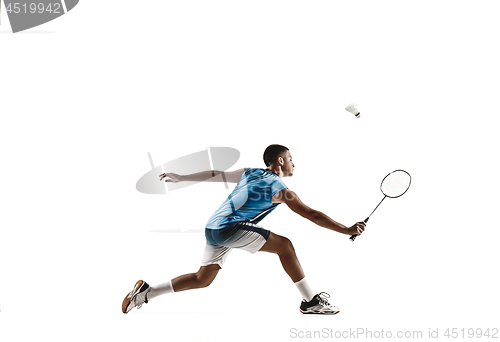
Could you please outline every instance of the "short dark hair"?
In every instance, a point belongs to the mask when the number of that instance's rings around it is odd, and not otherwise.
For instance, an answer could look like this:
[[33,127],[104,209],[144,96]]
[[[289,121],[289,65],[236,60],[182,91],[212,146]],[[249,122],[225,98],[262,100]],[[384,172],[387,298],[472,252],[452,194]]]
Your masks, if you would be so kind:
[[275,162],[278,157],[284,157],[284,154],[290,150],[286,147],[281,145],[274,144],[269,146],[268,146],[264,152],[263,158],[266,166],[270,166]]

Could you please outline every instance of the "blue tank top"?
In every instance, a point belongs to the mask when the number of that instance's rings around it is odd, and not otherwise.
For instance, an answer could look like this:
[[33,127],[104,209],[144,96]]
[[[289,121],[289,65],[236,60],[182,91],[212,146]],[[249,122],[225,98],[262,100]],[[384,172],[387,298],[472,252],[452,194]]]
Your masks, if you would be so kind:
[[257,168],[248,168],[243,172],[242,176],[233,191],[207,222],[206,228],[213,229],[221,229],[227,227],[232,224],[243,221],[255,223],[259,222],[273,210],[277,207],[279,203],[272,204],[272,197],[278,192],[287,187],[280,177],[274,173],[265,169]]

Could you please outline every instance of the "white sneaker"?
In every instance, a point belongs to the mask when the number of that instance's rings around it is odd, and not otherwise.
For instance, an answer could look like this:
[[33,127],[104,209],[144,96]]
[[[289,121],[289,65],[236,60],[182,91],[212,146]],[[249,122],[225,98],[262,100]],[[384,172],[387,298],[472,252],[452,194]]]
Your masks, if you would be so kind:
[[148,303],[147,295],[151,290],[150,286],[145,282],[143,280],[139,280],[135,285],[132,291],[127,295],[123,301],[122,306],[122,312],[127,313],[131,311],[135,307],[140,308],[144,303]]
[[328,293],[322,292],[317,294],[308,302],[305,300],[301,301],[300,310],[303,314],[328,314],[333,315],[338,313],[339,309],[335,306],[329,304],[327,300],[330,296]]

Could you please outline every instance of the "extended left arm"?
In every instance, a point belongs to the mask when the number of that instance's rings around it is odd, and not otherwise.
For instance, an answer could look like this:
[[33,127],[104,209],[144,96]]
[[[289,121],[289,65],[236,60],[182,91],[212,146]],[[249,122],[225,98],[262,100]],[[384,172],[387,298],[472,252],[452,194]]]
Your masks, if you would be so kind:
[[[175,183],[183,181],[206,182],[224,182],[237,183],[241,177],[245,169],[245,168],[230,172],[217,171],[215,170],[205,171],[201,172],[187,175],[180,175],[172,173],[164,173],[160,175],[160,180],[165,179],[165,182],[173,182]],[[222,175],[222,177],[215,177],[219,175]]]

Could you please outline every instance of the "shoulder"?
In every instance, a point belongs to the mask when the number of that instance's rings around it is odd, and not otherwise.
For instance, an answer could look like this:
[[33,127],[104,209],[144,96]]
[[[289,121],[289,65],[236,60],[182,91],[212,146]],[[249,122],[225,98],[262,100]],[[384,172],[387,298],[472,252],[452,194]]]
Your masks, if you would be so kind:
[[260,178],[267,178],[273,174],[268,172],[266,169],[260,168],[245,168],[244,170],[244,174],[247,175],[251,176],[250,175]]
[[224,172],[226,179],[229,182],[238,183],[241,178],[244,173],[245,175],[246,170],[247,170],[246,168],[242,168],[234,171],[228,172]]
[[242,169],[244,174],[249,175],[247,174],[252,174],[258,171],[260,169],[256,168],[244,168]]

